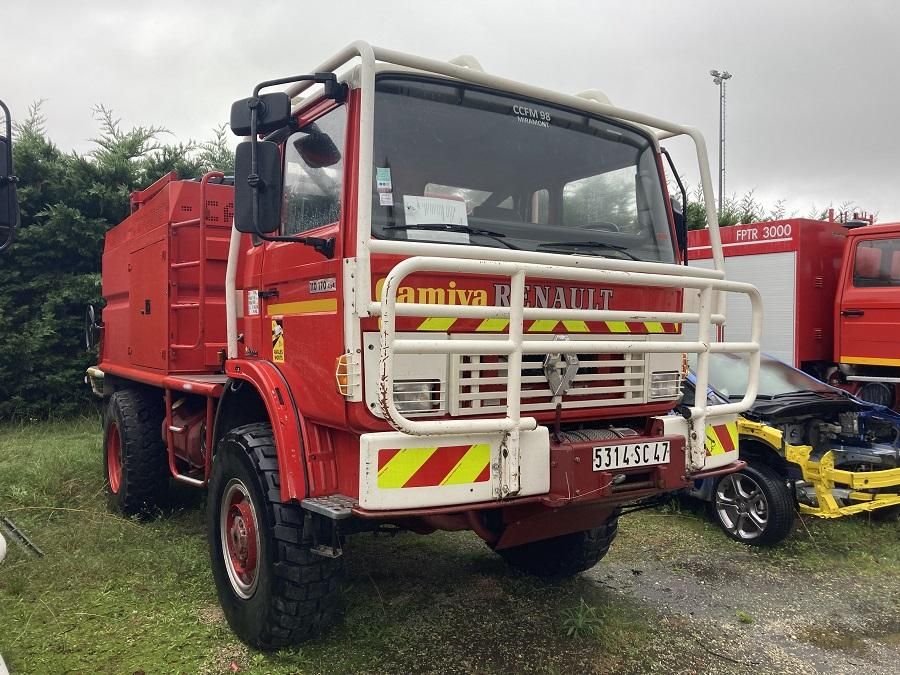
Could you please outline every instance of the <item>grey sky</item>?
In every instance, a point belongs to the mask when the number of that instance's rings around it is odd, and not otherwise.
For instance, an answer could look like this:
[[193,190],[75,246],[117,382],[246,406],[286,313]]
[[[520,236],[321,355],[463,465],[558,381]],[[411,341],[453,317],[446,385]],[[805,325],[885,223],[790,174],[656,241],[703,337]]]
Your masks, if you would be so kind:
[[[475,55],[489,72],[569,93],[598,87],[619,105],[700,127],[706,137],[715,174],[718,101],[708,70],[723,67],[734,74],[728,88],[728,193],[752,190],[769,205],[782,196],[803,217],[812,206],[849,200],[878,214],[879,221],[900,220],[897,143],[892,134],[900,104],[900,4],[885,1],[827,2],[798,1],[570,2],[406,1],[258,2],[77,2],[40,0],[18,3],[5,2],[0,20],[0,45],[8,56],[0,76],[0,95],[19,119],[31,101],[44,97],[49,135],[62,149],[86,151],[98,129],[90,108],[99,102],[113,109],[126,125],[164,125],[180,139],[206,139],[214,126],[226,120],[231,101],[247,95],[258,80],[308,71],[354,38],[444,60],[466,52]],[[675,152],[680,171],[695,183],[698,174],[685,145]]]

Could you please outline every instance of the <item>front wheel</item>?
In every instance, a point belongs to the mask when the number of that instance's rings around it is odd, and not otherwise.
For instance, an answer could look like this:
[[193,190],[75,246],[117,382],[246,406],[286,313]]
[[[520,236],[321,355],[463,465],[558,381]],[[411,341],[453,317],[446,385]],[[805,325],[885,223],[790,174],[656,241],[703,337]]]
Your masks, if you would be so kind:
[[510,566],[532,575],[547,579],[563,579],[592,568],[605,556],[617,534],[618,524],[618,511],[614,511],[602,526],[552,538],[533,542],[497,551],[497,552]]
[[242,641],[255,648],[275,649],[305,641],[334,622],[338,614],[341,559],[329,559],[313,554],[303,540],[304,513],[299,506],[281,503],[278,490],[278,463],[271,427],[267,424],[251,424],[236,428],[227,433],[218,444],[209,484],[207,523],[212,569],[221,606],[232,629]]
[[795,511],[792,496],[785,480],[772,468],[764,464],[748,463],[744,469],[724,476],[717,481],[712,508],[713,517],[726,535],[735,540],[749,545],[774,545],[785,539],[794,527]]

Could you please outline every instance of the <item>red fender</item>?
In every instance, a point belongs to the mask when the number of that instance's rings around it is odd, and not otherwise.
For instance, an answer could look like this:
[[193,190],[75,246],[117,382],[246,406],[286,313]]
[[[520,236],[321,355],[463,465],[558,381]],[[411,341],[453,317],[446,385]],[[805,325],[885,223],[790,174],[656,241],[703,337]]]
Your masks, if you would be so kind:
[[282,501],[301,500],[308,495],[305,448],[301,430],[303,422],[293,400],[290,388],[281,373],[270,362],[233,359],[226,362],[226,374],[231,378],[246,381],[255,387],[264,403],[272,426],[277,451],[280,482],[280,493]]

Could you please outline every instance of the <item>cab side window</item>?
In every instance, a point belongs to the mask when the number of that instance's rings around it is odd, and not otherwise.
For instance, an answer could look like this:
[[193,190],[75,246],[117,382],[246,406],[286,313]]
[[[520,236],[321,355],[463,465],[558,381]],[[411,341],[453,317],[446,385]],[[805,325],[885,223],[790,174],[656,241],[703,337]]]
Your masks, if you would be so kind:
[[282,213],[282,234],[288,236],[338,222],[340,218],[347,117],[346,106],[341,106],[325,114],[290,136],[285,145],[284,198]]
[[853,281],[855,287],[883,287],[900,286],[900,239],[878,239],[859,242],[856,248]]

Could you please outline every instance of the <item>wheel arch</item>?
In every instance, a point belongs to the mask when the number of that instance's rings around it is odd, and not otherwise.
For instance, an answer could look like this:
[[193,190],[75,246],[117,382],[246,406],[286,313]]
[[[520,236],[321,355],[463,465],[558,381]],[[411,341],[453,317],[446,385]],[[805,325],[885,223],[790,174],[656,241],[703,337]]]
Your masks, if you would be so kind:
[[[778,451],[766,442],[754,436],[740,434],[739,439],[739,458],[749,464],[760,463],[770,467],[784,477],[788,477],[788,464]],[[695,481],[693,486],[688,489],[688,494],[693,497],[708,502],[714,502],[716,487],[722,476]]]
[[779,451],[767,443],[755,437],[745,436],[741,435],[739,439],[739,457],[749,463],[755,462],[767,465],[787,479],[788,473],[788,463]]
[[229,376],[218,403],[213,430],[213,448],[217,447],[219,441],[230,429],[254,422],[269,422],[272,428],[277,453],[281,498],[284,502],[303,499],[309,491],[305,439],[303,433],[304,424],[287,383],[279,371],[270,364],[243,361],[238,364],[230,364],[228,371]]

